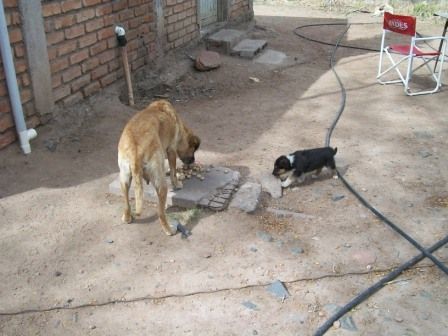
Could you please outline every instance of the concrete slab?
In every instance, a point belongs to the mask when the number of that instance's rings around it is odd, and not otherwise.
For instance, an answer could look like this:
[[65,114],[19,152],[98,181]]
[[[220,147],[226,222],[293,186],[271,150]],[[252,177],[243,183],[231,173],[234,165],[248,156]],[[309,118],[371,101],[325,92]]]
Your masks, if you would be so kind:
[[267,49],[258,57],[254,60],[254,62],[264,64],[273,65],[277,65],[285,63],[287,61],[288,57],[285,53],[269,49]]
[[[218,211],[224,210],[228,205],[233,193],[239,182],[240,176],[239,172],[222,167],[213,167],[203,174],[205,179],[202,181],[196,178],[187,179],[183,181],[183,188],[179,190],[169,190],[167,198],[167,206],[178,206],[188,208],[199,206]],[[148,185],[144,184],[144,198],[153,202],[157,202],[157,198],[156,193],[152,185]],[[109,184],[109,192],[117,195],[121,195],[119,176],[117,176],[112,183]],[[130,196],[134,197],[134,188],[131,184]],[[167,180],[170,186],[169,176]]]
[[225,53],[226,54],[230,54],[233,47],[241,41],[244,37],[245,32],[241,31],[232,29],[223,29],[213,34],[205,39],[207,49]]
[[253,58],[258,54],[267,46],[267,41],[265,40],[261,40],[245,39],[240,42],[234,47],[232,49],[231,54],[233,55],[237,55],[244,58],[248,58],[252,59]]

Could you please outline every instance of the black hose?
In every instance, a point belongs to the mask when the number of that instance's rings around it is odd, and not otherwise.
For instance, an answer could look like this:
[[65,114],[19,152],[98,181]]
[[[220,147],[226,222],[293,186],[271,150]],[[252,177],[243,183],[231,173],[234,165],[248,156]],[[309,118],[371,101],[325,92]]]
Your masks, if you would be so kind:
[[[377,23],[353,23],[349,24],[345,23],[325,23],[321,24],[312,24],[300,26],[294,29],[294,33],[298,36],[306,40],[314,42],[321,44],[330,46],[334,47],[335,45],[334,43],[326,42],[314,39],[302,34],[298,33],[298,30],[309,27],[326,26],[343,26],[358,25],[375,24],[379,24]],[[359,47],[350,45],[338,44],[338,47],[368,51],[379,52],[379,49],[370,48],[364,47]],[[346,30],[341,38],[345,35]]]
[[[343,307],[340,309],[332,316],[315,332],[314,336],[319,336],[324,335],[327,330],[332,326],[334,322],[338,320],[356,306],[368,298],[379,290],[383,287],[390,281],[394,279],[404,271],[409,268],[413,266],[425,258],[425,254],[421,253],[408,261],[404,263],[384,277],[379,281],[372,286],[362,292]],[[447,243],[448,243],[448,236],[447,236],[435,244],[428,249],[428,251],[433,252],[435,251]]]

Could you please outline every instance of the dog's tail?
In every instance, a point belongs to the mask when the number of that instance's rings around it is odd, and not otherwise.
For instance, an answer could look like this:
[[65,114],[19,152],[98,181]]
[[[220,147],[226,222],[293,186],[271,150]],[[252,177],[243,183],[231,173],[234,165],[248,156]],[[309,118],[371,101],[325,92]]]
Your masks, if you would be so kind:
[[333,155],[336,155],[337,151],[337,147],[336,146],[333,150]]
[[143,202],[143,196],[142,171],[142,167],[135,161],[137,160],[132,160],[134,161],[131,165],[131,171],[134,182],[134,189],[136,205],[136,210],[135,212],[138,217],[141,214]]

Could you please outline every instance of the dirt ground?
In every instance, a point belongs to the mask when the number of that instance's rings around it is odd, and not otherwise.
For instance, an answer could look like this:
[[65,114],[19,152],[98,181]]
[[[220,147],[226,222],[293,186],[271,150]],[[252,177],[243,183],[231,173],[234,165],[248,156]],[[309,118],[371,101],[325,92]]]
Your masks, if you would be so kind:
[[[420,253],[362,206],[338,179],[322,178],[285,191],[284,197],[275,200],[263,193],[259,208],[253,215],[233,210],[215,213],[204,210],[190,226],[193,235],[186,239],[165,236],[157,221],[155,204],[146,204],[142,219],[131,225],[121,224],[122,199],[108,193],[108,185],[117,174],[116,149],[120,131],[135,111],[124,104],[123,82],[84,103],[61,111],[53,123],[38,129],[38,138],[32,141],[32,153],[24,157],[16,143],[0,153],[0,335],[312,335],[334,311],[399,265]],[[185,120],[203,140],[196,159],[205,164],[224,165],[240,171],[244,181],[256,181],[272,171],[274,158],[301,148],[321,146],[340,103],[339,88],[328,63],[333,48],[301,39],[292,32],[299,25],[346,21],[345,15],[299,6],[255,5],[256,24],[249,36],[268,40],[268,47],[289,55],[286,67],[261,65],[250,60],[222,55],[222,67],[204,74],[193,71],[187,55],[196,55],[202,45],[169,56],[161,74],[148,69],[134,76],[137,107],[145,106],[156,94],[167,94]],[[337,70],[347,90],[347,105],[330,142],[338,147],[337,164],[346,178],[370,202],[425,247],[445,237],[448,231],[447,116],[448,95],[446,85],[439,94],[408,98],[400,86],[381,86],[375,81],[378,53],[342,48],[337,52]],[[329,330],[327,335],[446,335],[448,326],[448,277],[426,259],[370,297]],[[349,17],[350,22],[377,22],[369,25],[352,25],[343,43],[378,49],[380,41],[380,18],[357,12]],[[322,26],[301,30],[313,37],[333,43],[345,27]],[[276,280],[282,281],[291,295],[283,300],[272,295],[266,288]],[[267,212],[268,208],[286,209],[302,215],[282,218]],[[441,31],[442,24],[428,23],[417,26],[421,34]],[[434,254],[445,263],[448,259],[447,245]]]

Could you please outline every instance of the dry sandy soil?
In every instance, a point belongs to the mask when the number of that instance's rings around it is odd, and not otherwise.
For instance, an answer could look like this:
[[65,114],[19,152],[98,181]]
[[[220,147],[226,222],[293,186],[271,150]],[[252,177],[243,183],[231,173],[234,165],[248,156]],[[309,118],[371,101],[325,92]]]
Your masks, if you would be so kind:
[[[52,124],[38,129],[39,136],[32,144],[32,154],[23,156],[15,143],[0,154],[0,335],[311,335],[331,314],[336,304],[341,306],[399,265],[420,252],[364,208],[339,180],[324,177],[286,191],[281,199],[274,200],[264,193],[258,210],[251,215],[232,210],[216,213],[205,211],[189,226],[193,234],[187,239],[165,236],[157,221],[155,204],[146,204],[142,219],[131,225],[121,224],[122,198],[108,194],[108,185],[117,174],[116,145],[123,126],[135,111],[121,102],[124,82],[83,104],[61,111]],[[144,106],[157,94],[168,94],[181,115],[203,140],[197,159],[206,164],[224,165],[240,171],[244,181],[255,181],[271,171],[275,157],[301,148],[321,146],[340,103],[339,87],[328,65],[332,48],[295,37],[293,29],[304,24],[346,21],[345,16],[304,7],[256,5],[256,25],[249,35],[268,40],[268,47],[288,54],[288,66],[274,67],[223,55],[221,69],[205,73],[194,72],[186,54],[195,55],[203,45],[170,56],[162,73],[143,72],[134,75],[138,107]],[[425,247],[445,237],[448,231],[447,115],[448,97],[446,85],[439,94],[408,98],[400,86],[381,86],[375,82],[378,53],[342,48],[337,53],[337,69],[347,90],[347,105],[330,142],[338,147],[337,164],[348,181],[368,200]],[[350,312],[344,320],[330,329],[327,335],[447,335],[448,326],[448,276],[425,259]],[[356,12],[349,17],[350,22],[377,22],[370,25],[353,25],[343,43],[372,48],[379,47],[380,19]],[[333,43],[345,27],[324,27],[305,28],[302,33]],[[277,279],[283,282],[291,295],[284,300],[274,297],[266,287]],[[292,210],[301,216],[280,218],[267,212],[268,207]],[[420,33],[434,33],[441,29],[441,23],[419,25]],[[441,261],[448,261],[448,248],[443,247],[435,254]],[[262,233],[272,235],[272,241],[264,241]],[[357,330],[350,330],[350,321]]]

